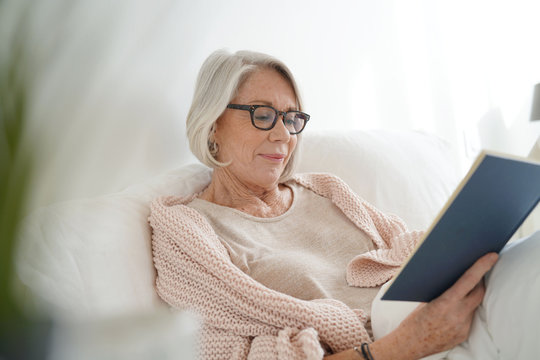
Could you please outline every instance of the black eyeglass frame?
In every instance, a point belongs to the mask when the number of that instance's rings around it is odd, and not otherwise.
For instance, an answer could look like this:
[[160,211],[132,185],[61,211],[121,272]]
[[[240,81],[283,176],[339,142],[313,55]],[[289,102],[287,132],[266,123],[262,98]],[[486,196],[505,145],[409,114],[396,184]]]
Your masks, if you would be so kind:
[[[267,105],[248,105],[232,104],[228,104],[226,108],[232,109],[249,111],[252,124],[255,128],[265,131],[268,131],[274,128],[280,115],[282,115],[282,120],[285,125],[285,118],[288,113],[299,113],[305,116],[303,127],[297,132],[292,132],[289,130],[290,135],[296,135],[302,132],[310,118],[309,114],[299,111],[287,111],[289,112],[280,111],[271,106]],[[273,109],[276,114],[270,127],[266,128],[261,128],[255,124],[254,115],[255,110],[260,107],[264,107]]]

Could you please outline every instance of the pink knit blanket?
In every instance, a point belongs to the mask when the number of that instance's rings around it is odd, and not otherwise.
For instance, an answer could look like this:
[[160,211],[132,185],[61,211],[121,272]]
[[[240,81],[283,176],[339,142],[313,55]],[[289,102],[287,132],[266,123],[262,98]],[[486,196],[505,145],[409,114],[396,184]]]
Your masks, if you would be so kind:
[[[199,314],[203,322],[198,353],[205,359],[321,359],[326,351],[337,352],[371,341],[364,327],[367,317],[361,309],[351,309],[338,300],[324,299],[304,301],[270,289],[257,282],[233,265],[226,250],[205,218],[192,208],[185,206],[193,197],[183,198],[171,196],[159,198],[152,202],[149,222],[153,230],[152,241],[154,264],[157,271],[156,289],[160,297],[174,308],[192,310]],[[415,247],[421,233],[408,231],[404,223],[397,217],[384,214],[360,198],[340,178],[327,174],[304,174],[295,176],[292,180],[322,196],[329,198],[355,225],[372,239],[376,249],[367,253],[357,255],[347,266],[346,273],[348,283],[353,286],[370,287],[381,285],[395,275],[399,267]]]

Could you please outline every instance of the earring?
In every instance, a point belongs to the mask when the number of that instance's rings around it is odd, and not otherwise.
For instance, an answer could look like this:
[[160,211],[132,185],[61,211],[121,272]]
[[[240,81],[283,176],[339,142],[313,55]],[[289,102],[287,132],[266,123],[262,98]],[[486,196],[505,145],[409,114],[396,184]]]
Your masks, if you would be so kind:
[[219,147],[217,143],[212,141],[209,141],[208,144],[210,154],[214,157],[216,157],[219,150]]

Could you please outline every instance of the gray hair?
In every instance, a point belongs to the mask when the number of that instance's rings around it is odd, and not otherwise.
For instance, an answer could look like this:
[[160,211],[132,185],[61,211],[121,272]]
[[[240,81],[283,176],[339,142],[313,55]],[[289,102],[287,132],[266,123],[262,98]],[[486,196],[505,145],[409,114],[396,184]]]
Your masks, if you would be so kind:
[[[203,164],[213,168],[226,166],[230,164],[217,161],[213,155],[210,146],[213,130],[216,122],[232,99],[237,95],[237,91],[250,74],[259,69],[264,68],[274,69],[290,82],[295,94],[298,108],[302,111],[302,103],[297,85],[291,72],[284,63],[274,57],[261,53],[249,51],[239,51],[233,54],[223,50],[217,50],[208,57],[203,64],[197,78],[193,100],[187,117],[186,124],[187,135],[191,151]],[[281,182],[285,181],[292,176],[297,165],[302,135],[298,134],[296,150],[291,154],[289,161],[280,177]]]

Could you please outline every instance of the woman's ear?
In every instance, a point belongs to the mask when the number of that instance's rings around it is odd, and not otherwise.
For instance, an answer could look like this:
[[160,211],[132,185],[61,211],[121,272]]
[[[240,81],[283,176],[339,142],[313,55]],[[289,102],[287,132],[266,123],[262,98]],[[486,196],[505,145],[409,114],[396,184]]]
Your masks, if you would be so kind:
[[212,125],[208,138],[208,144],[211,155],[216,159],[219,151],[218,139],[217,141],[216,137],[217,121]]
[[212,126],[210,135],[210,139],[214,142],[219,143],[221,139],[220,138],[220,133],[219,129],[221,128],[222,118],[223,117],[219,117],[214,123]]

